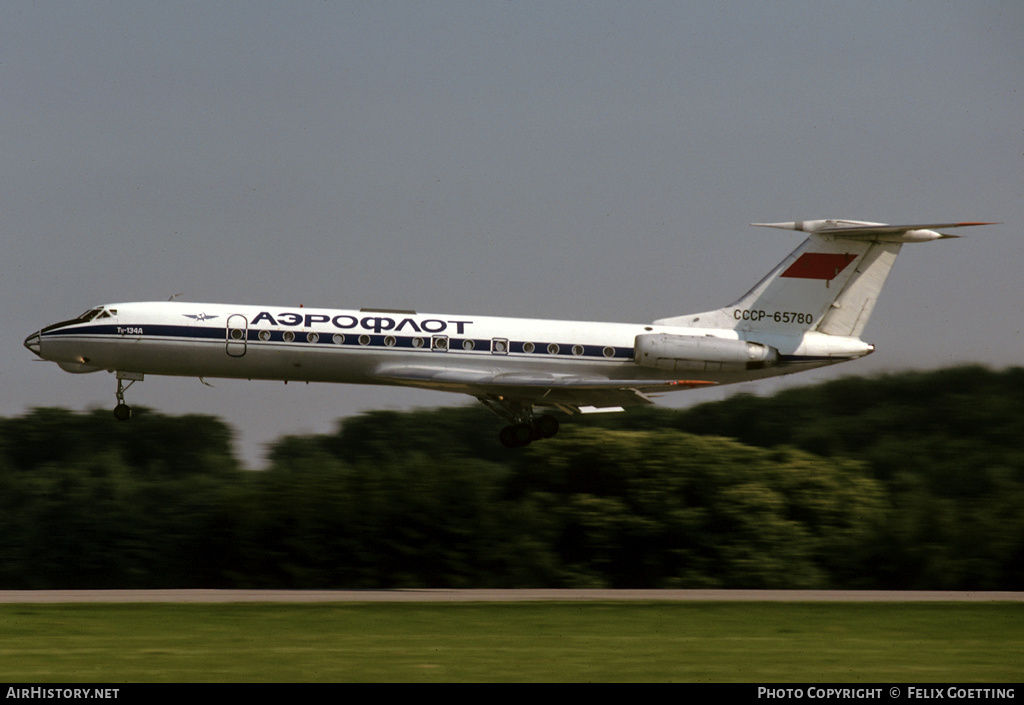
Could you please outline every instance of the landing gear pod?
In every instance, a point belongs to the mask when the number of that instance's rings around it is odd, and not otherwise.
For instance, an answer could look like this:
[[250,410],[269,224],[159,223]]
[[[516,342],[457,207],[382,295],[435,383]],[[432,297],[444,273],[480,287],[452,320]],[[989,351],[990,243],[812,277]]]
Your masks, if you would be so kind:
[[74,374],[85,374],[99,371],[103,368],[89,365],[84,360],[81,362],[58,362],[57,365],[64,371]]
[[668,334],[642,334],[635,337],[635,359],[638,365],[664,370],[690,371],[741,370],[761,369],[777,364],[779,355],[775,348],[758,343],[710,336],[688,336]]

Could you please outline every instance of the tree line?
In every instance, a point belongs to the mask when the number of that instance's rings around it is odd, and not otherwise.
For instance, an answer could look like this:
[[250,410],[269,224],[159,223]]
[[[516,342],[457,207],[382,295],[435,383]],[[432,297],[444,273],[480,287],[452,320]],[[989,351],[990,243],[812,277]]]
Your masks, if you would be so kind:
[[245,470],[236,457],[230,428],[219,418],[139,410],[129,424],[115,422],[106,411],[39,409],[0,421],[0,588],[387,588],[420,587],[806,588],[1024,590],[1024,369],[959,368],[839,380],[762,397],[742,395],[677,411],[657,407],[567,421],[557,437],[523,449],[507,450],[494,437],[501,420],[476,407],[370,413],[342,420],[331,434],[283,437],[272,445],[266,471]]

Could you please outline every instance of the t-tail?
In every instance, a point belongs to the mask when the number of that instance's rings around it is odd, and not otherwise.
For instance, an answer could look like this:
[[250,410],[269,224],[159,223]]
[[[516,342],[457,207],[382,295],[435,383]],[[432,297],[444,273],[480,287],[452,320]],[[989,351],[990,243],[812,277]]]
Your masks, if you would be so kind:
[[809,237],[747,293],[734,303],[718,310],[658,320],[655,324],[731,330],[779,335],[800,335],[811,331],[832,336],[859,338],[871,314],[886,279],[903,244],[957,237],[937,231],[942,229],[991,224],[978,222],[896,225],[830,219],[775,223],[755,223],[751,225],[808,232]]

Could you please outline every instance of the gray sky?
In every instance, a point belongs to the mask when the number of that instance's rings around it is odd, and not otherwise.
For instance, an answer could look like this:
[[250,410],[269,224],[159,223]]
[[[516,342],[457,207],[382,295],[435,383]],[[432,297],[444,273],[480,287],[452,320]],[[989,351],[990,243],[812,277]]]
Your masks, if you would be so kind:
[[[1004,224],[960,232],[965,238],[905,247],[864,335],[878,350],[865,360],[795,377],[664,397],[663,404],[676,407],[741,391],[764,393],[841,376],[979,362],[996,367],[1022,364],[1024,237],[1024,4],[1018,0],[845,2],[249,2],[11,2],[0,5],[0,317],[0,415],[11,417],[36,406],[113,407],[115,382],[106,372],[75,377],[34,359],[20,344],[29,333],[100,303],[165,299],[293,306],[414,308],[426,312],[640,322],[713,308],[732,302],[801,241],[798,233],[750,228],[747,223],[833,217],[890,222],[997,220]],[[220,415],[237,429],[239,452],[251,463],[281,434],[331,431],[337,418],[368,410],[464,404],[468,398],[419,390],[216,380],[211,390],[194,379],[149,377],[129,390],[129,402],[174,414],[193,412]]]

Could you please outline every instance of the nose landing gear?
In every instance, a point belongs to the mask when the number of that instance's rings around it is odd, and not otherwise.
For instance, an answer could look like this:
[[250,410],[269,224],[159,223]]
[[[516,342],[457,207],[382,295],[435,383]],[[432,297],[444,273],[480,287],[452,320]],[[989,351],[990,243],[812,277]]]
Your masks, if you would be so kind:
[[[132,412],[131,407],[125,403],[124,392],[136,382],[144,380],[144,375],[140,373],[117,371],[117,387],[116,396],[117,404],[113,411],[115,419],[122,421],[126,421],[130,419]],[[123,384],[125,380],[129,380],[127,384]]]

